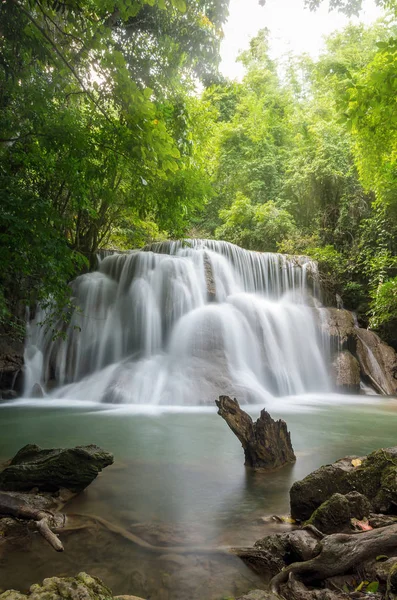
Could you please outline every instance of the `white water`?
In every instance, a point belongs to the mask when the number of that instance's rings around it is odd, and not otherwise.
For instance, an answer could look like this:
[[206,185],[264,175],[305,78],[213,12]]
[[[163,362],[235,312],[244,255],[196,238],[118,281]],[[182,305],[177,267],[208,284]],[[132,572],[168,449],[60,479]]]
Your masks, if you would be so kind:
[[185,245],[178,242],[155,244],[143,251],[108,256],[102,260],[97,271],[79,277],[71,284],[77,307],[66,330],[66,340],[53,338],[53,333],[37,325],[46,317],[41,312],[31,324],[26,349],[26,393],[28,397],[35,383],[56,385],[51,397],[80,399],[85,401],[161,405],[210,405],[219,394],[235,395],[241,402],[262,403],[274,397],[314,392],[325,392],[330,390],[322,340],[318,338],[311,310],[304,302],[316,294],[316,264],[303,257],[290,258],[277,254],[248,252],[228,243],[209,240],[192,240]]

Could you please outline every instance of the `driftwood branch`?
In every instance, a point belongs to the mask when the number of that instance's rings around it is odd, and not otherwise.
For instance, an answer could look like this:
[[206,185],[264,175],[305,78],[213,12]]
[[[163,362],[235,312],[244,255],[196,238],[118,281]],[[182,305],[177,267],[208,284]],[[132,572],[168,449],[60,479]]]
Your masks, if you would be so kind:
[[245,465],[254,469],[264,471],[277,469],[287,464],[295,462],[295,457],[286,423],[282,420],[274,421],[266,410],[261,411],[259,419],[254,423],[250,416],[241,409],[236,399],[232,400],[229,396],[221,396],[215,402],[219,409],[218,413],[226,422],[230,428],[240,441],[243,447],[245,456]]
[[353,568],[367,560],[374,558],[378,555],[397,550],[397,524],[361,533],[343,534],[338,533],[326,536],[319,541],[318,548],[319,552],[316,556],[306,561],[293,563],[285,568],[272,579],[271,584],[272,591],[280,595],[280,586],[288,581],[291,575],[310,581],[321,581],[334,576],[347,573]]
[[0,515],[5,515],[15,517],[19,519],[24,519],[34,521],[38,531],[51,546],[58,552],[62,552],[64,549],[62,544],[57,535],[51,530],[50,525],[51,518],[53,517],[52,513],[36,509],[30,506],[22,500],[0,491]]

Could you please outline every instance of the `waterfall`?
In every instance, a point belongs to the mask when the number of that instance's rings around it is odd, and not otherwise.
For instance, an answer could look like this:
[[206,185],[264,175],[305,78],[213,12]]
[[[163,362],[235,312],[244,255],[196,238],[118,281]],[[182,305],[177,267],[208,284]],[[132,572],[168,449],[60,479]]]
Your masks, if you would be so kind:
[[58,328],[65,334],[54,339],[53,332],[40,325],[46,315],[41,310],[30,324],[25,354],[27,396],[35,383],[39,383],[54,396],[103,402],[146,404],[191,405],[213,404],[214,399],[221,394],[230,394],[247,403],[265,402],[270,397],[329,390],[328,375],[321,343],[308,302],[318,295],[316,264],[305,257],[289,257],[279,254],[246,251],[230,243],[210,240],[187,240],[183,242],[166,242],[153,244],[139,251],[104,256],[95,272],[82,275],[71,284],[75,310],[66,327],[60,321]]

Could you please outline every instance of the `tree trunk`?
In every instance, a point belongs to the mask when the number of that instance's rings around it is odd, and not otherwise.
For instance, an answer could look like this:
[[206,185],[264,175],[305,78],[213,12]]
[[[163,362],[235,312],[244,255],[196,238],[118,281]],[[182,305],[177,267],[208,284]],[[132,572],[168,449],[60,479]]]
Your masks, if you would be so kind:
[[240,441],[243,447],[245,456],[245,465],[256,470],[268,471],[277,469],[291,463],[295,462],[295,457],[286,423],[282,420],[274,421],[266,410],[262,410],[259,419],[254,423],[251,417],[240,408],[236,399],[232,400],[229,396],[220,396],[216,403],[219,409],[218,413],[227,423],[230,428]]

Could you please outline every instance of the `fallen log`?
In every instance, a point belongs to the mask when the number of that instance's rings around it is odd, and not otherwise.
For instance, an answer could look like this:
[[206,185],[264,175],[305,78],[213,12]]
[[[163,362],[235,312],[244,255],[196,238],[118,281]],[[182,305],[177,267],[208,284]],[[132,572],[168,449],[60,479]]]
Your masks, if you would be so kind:
[[245,465],[256,470],[268,471],[276,469],[295,462],[296,458],[292,447],[291,440],[285,421],[281,420],[275,421],[265,409],[261,411],[260,416],[256,422],[245,412],[241,409],[236,399],[232,400],[229,396],[221,396],[215,402],[219,409],[218,413],[226,422],[230,428],[240,441],[244,450],[245,458]]
[[290,576],[297,576],[305,581],[321,581],[334,576],[347,573],[365,561],[374,558],[378,555],[397,550],[397,524],[369,531],[349,534],[336,533],[323,537],[318,543],[316,556],[306,561],[293,563],[286,567],[271,580],[271,588],[273,593],[280,594],[280,586],[288,581]]
[[56,534],[50,528],[51,521],[54,517],[53,513],[34,508],[21,499],[6,493],[0,491],[0,515],[10,516],[22,519],[34,521],[36,526],[37,530],[48,543],[58,552],[62,552],[64,548],[62,543]]

